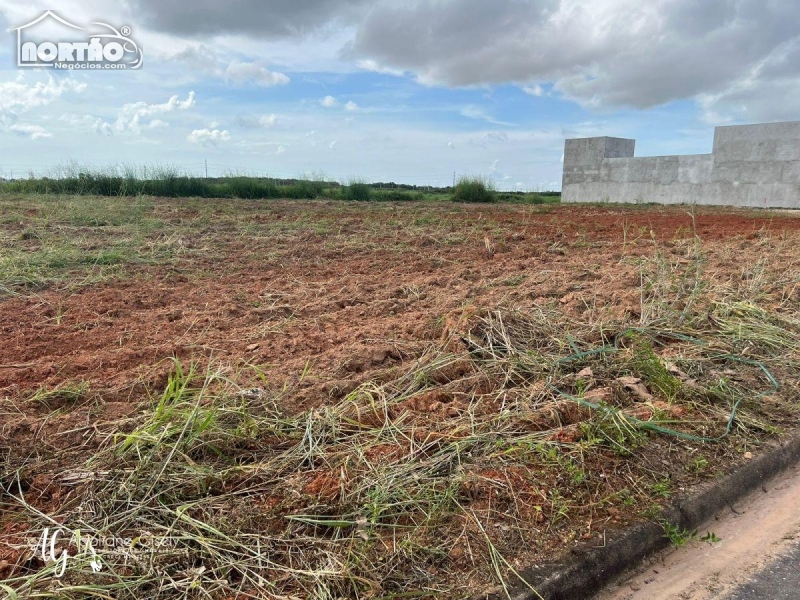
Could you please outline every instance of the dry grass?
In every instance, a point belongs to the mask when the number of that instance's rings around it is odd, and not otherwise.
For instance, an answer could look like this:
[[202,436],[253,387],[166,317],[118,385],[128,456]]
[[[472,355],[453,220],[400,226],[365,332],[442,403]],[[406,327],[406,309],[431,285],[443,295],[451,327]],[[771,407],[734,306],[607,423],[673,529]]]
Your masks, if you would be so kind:
[[[55,514],[45,514],[26,499],[18,483],[9,485],[3,503],[21,510],[33,536],[48,527],[97,540],[111,536],[133,540],[125,547],[97,548],[104,569],[92,573],[90,551],[72,547],[66,575],[54,579],[58,564],[18,567],[3,589],[20,597],[213,598],[396,598],[469,595],[477,582],[492,578],[501,590],[519,582],[520,546],[547,553],[604,530],[616,510],[651,516],[680,477],[691,483],[706,469],[726,464],[745,446],[796,425],[797,388],[789,384],[800,377],[800,320],[793,304],[760,305],[761,292],[782,276],[763,268],[752,277],[723,281],[705,274],[703,248],[696,239],[686,244],[687,261],[670,262],[655,244],[652,257],[640,260],[641,310],[637,320],[589,321],[568,317],[554,308],[524,311],[502,306],[484,311],[452,328],[387,381],[366,383],[335,404],[291,415],[279,408],[296,390],[276,387],[263,372],[261,387],[242,389],[238,383],[252,366],[196,368],[176,361],[167,388],[143,405],[140,417],[105,427],[103,448],[84,465],[63,472],[62,484],[71,489]],[[647,457],[668,449],[681,463],[668,467]],[[152,539],[168,542],[156,552]],[[280,307],[278,296],[264,300]]]

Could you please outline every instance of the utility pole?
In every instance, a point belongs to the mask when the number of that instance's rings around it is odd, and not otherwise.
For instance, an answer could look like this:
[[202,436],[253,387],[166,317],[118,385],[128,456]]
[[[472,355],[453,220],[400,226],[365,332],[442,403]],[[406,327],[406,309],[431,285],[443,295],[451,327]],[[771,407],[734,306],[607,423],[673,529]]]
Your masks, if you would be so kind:
[[205,178],[208,179],[208,172],[207,159],[204,160],[205,166]]
[[456,180],[456,172],[454,169],[453,178],[453,188],[455,188]]

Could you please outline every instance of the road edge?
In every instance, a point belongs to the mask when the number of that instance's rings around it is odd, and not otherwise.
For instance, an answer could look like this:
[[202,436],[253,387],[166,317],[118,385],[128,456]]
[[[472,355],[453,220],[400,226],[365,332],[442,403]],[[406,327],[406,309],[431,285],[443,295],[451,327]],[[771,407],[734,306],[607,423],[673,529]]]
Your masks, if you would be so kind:
[[[500,600],[504,598],[515,600],[584,600],[594,596],[616,577],[669,544],[662,527],[654,522],[642,522],[616,533],[601,547],[585,550],[576,549],[566,553],[556,562],[534,565],[518,572],[528,585],[519,581],[507,580],[508,594],[498,591],[482,596],[488,600]],[[661,517],[684,529],[693,530],[701,526],[718,512],[735,504],[767,481],[800,462],[800,434],[794,434],[777,442],[751,460],[736,466],[733,470],[719,479],[703,485],[693,492],[676,500],[661,512]]]

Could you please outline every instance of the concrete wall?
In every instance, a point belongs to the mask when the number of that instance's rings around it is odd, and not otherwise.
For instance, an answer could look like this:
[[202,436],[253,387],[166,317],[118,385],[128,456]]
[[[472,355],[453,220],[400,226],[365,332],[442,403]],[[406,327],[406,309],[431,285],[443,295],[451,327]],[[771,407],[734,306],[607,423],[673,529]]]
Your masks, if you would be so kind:
[[800,122],[757,125],[719,127],[715,129],[713,154],[633,158],[635,141],[609,137],[569,139],[565,143],[562,202],[609,202],[674,204],[683,203],[762,207],[800,208]]

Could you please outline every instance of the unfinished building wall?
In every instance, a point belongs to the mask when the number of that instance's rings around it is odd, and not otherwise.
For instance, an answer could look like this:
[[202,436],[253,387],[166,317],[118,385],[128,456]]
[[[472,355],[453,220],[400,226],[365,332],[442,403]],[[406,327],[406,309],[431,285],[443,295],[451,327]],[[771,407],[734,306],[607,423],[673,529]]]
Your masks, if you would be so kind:
[[800,208],[800,122],[716,127],[712,154],[633,158],[635,140],[605,137],[565,140],[562,202],[685,203],[761,207]]

